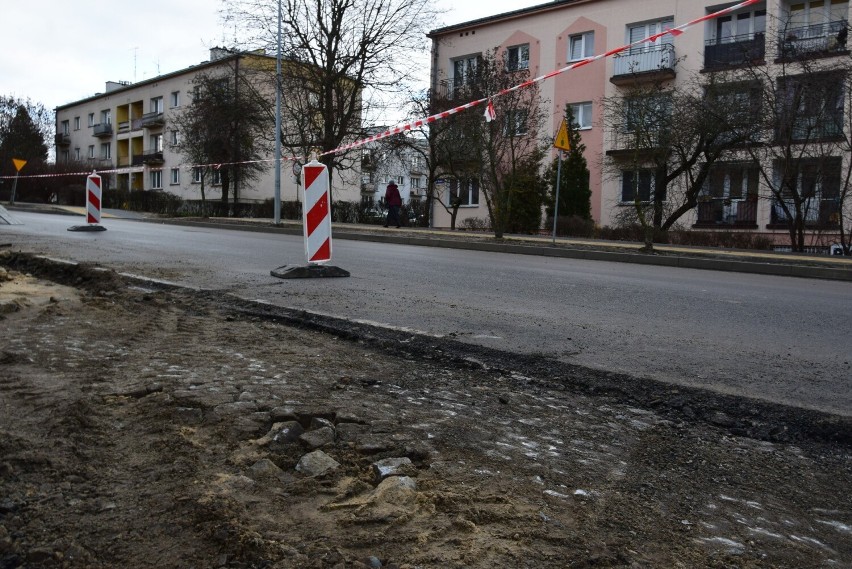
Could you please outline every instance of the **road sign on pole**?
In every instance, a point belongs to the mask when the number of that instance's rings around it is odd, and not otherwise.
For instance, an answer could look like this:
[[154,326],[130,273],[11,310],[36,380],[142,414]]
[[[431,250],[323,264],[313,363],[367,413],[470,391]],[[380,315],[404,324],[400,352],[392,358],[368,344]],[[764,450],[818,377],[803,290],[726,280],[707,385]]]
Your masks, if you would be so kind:
[[14,165],[16,169],[16,174],[11,192],[9,204],[14,206],[15,200],[15,196],[19,173],[22,168],[26,165],[27,161],[22,159],[13,158],[12,160]]
[[564,118],[561,123],[557,134],[554,140],[553,146],[558,149],[566,151],[570,151],[571,147],[567,124]]

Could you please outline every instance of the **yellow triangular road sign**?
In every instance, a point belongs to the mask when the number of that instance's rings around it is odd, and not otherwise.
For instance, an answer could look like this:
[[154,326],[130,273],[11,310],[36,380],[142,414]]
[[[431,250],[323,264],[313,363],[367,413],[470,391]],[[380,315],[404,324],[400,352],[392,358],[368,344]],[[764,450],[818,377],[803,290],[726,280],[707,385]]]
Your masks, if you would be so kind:
[[22,159],[13,158],[12,160],[18,172],[26,165],[27,161]]
[[563,119],[557,134],[555,138],[553,146],[558,149],[566,151],[570,151],[571,149],[570,140],[568,132],[567,125],[565,119]]

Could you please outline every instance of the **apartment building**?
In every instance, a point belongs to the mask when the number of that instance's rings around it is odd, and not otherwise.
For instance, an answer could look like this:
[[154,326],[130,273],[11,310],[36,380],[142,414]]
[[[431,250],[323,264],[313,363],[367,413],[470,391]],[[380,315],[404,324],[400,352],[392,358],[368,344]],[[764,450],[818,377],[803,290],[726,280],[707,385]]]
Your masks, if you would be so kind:
[[[195,81],[199,74],[231,76],[241,67],[265,67],[275,70],[275,58],[256,52],[234,52],[220,48],[212,48],[209,61],[136,83],[108,81],[104,92],[57,108],[56,161],[82,163],[101,174],[106,188],[119,188],[137,191],[166,191],[187,200],[201,199],[202,169],[188,161],[178,148],[180,133],[172,121],[191,101]],[[257,179],[240,185],[237,190],[240,202],[261,202],[274,196],[274,158],[270,154],[262,161],[268,166]],[[331,176],[335,200],[359,201],[358,171],[354,171]],[[281,199],[286,202],[300,199],[298,181],[293,172],[293,162],[285,160],[282,164]],[[221,169],[211,168],[204,182],[207,200],[221,199],[222,183]],[[270,137],[274,136],[274,120],[270,120]],[[274,92],[267,88],[269,100],[274,103]]]
[[[361,191],[362,203],[366,205],[378,204],[384,196],[387,185],[392,181],[396,183],[404,204],[425,199],[428,173],[424,156],[426,152],[426,142],[410,138],[406,145],[395,144],[392,139],[371,143],[362,147],[361,173],[362,177]],[[376,132],[383,132],[387,129],[381,126]]]
[[[667,34],[651,42],[540,82],[543,106],[549,120],[545,130],[556,133],[566,104],[570,104],[585,147],[592,191],[592,218],[601,225],[613,225],[624,210],[632,206],[637,188],[642,196],[653,193],[653,173],[628,164],[629,120],[605,115],[602,102],[625,93],[644,81],[676,85],[721,73],[736,74],[739,67],[759,68],[767,77],[784,76],[790,84],[791,68],[809,62],[827,72],[849,58],[846,37],[849,15],[849,0],[767,0],[697,25],[676,36]],[[736,4],[711,4],[698,1],[654,0],[558,0],[544,4],[434,30],[428,35],[433,41],[431,91],[448,93],[466,81],[481,55],[496,47],[509,64],[528,70],[533,78],[591,56],[632,43]],[[757,172],[753,157],[744,152],[731,154],[714,166],[704,185],[699,202],[679,220],[680,225],[691,228],[758,231],[781,243],[788,237],[786,211]],[[837,233],[842,173],[848,170],[850,153],[837,143],[824,151],[832,154],[829,160],[819,157],[820,169],[810,174],[808,164],[797,169],[797,177],[788,183],[813,186],[810,192],[800,192],[810,200],[805,215],[812,233]],[[808,133],[819,127],[826,138],[849,132],[849,104],[840,88],[804,102],[795,112],[802,114],[801,129],[810,116],[821,123],[808,125]],[[464,193],[461,217],[487,218],[487,211],[474,182]],[[450,220],[438,208],[435,217],[435,226],[446,226]],[[769,180],[782,176],[780,164]],[[810,114],[808,105],[820,109]],[[448,191],[442,198],[452,199]]]

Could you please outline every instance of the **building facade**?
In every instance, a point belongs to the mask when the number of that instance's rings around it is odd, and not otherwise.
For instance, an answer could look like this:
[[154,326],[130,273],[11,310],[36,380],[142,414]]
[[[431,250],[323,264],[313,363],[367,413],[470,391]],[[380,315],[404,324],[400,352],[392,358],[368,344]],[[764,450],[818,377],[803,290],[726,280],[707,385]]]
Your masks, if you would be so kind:
[[[613,226],[633,204],[636,193],[653,195],[654,175],[627,163],[624,152],[629,149],[630,118],[607,116],[605,101],[624,95],[643,81],[679,86],[698,79],[707,82],[718,73],[731,77],[744,68],[767,77],[781,91],[786,80],[795,83],[795,67],[826,73],[850,58],[846,43],[849,0],[769,0],[742,8],[737,12],[705,21],[675,36],[667,34],[652,42],[591,63],[539,83],[550,132],[556,134],[566,105],[571,105],[585,147],[592,191],[591,213],[596,224]],[[533,78],[576,62],[643,39],[733,5],[671,0],[559,0],[545,4],[434,30],[430,34],[433,43],[431,91],[451,93],[454,85],[462,85],[482,54],[496,48],[508,62],[528,70]],[[699,202],[678,221],[682,227],[736,231],[758,231],[782,244],[787,236],[788,212],[770,190],[773,180],[786,176],[780,163],[766,179],[759,174],[752,153],[730,153],[714,167],[703,186]],[[838,88],[836,93],[806,100],[794,111],[821,123],[808,126],[810,134],[827,126],[816,138],[834,143],[823,147],[812,144],[808,159],[820,162],[819,172],[808,175],[808,164],[799,163],[792,184],[814,186],[798,193],[809,198],[804,211],[812,234],[838,232],[845,173],[849,171],[849,152],[840,139],[849,139],[849,102],[846,90]],[[478,192],[469,190],[462,208],[464,217],[488,218]],[[439,208],[435,216],[435,226],[449,225]]]
[[[215,47],[210,52],[210,60],[188,68],[136,83],[108,81],[104,92],[57,108],[56,161],[84,164],[103,176],[105,187],[139,191],[166,191],[188,201],[201,199],[202,166],[188,161],[179,148],[181,133],[172,120],[191,102],[196,79],[201,74],[229,76],[241,65],[275,69],[275,58],[256,53],[236,53]],[[261,159],[266,167],[256,180],[242,184],[237,189],[240,203],[261,202],[274,197],[275,163],[271,154]],[[335,200],[358,202],[359,197],[358,168],[331,177]],[[300,200],[298,179],[294,173],[293,161],[285,152],[281,177],[281,201]],[[209,173],[204,181],[207,200],[221,199],[222,181],[221,171],[214,166],[206,169]],[[256,85],[261,90],[265,88],[270,101],[274,103],[274,91],[262,85]],[[274,120],[270,120],[270,137],[275,136]]]

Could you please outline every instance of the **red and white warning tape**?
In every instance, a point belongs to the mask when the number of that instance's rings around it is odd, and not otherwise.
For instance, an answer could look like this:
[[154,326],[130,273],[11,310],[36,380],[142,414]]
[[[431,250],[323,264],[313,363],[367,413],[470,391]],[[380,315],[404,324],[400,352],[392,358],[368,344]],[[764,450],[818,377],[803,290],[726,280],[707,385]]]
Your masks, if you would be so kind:
[[[687,29],[700,23],[726,15],[747,6],[763,1],[764,0],[745,0],[737,4],[690,21],[640,40],[619,47],[598,55],[592,56],[503,90],[489,97],[479,99],[427,117],[393,127],[381,133],[320,153],[319,156],[338,154],[395,135],[410,131],[449,117],[509,93],[520,90],[559,75],[640,45],[654,42],[666,35],[679,36]],[[261,160],[216,164],[193,165],[190,167],[204,167],[211,166],[218,169],[223,165],[257,163],[274,161],[274,158]],[[69,176],[88,176],[90,172],[83,173],[48,174],[25,176],[19,178],[43,178]],[[297,157],[282,157],[282,160],[306,162],[306,159]],[[125,170],[111,169],[98,171],[101,173],[127,172]],[[0,179],[11,179],[16,176],[0,176]]]

